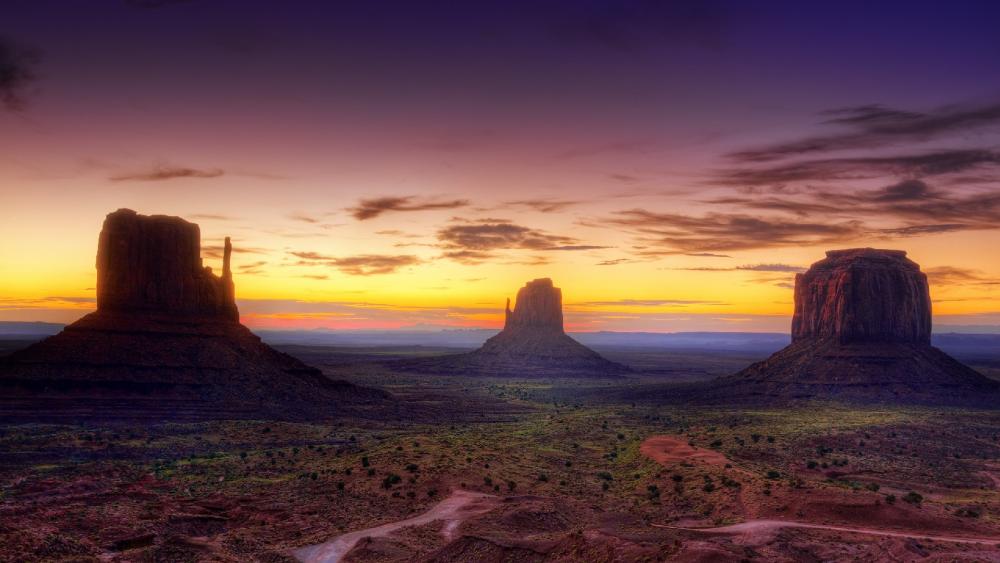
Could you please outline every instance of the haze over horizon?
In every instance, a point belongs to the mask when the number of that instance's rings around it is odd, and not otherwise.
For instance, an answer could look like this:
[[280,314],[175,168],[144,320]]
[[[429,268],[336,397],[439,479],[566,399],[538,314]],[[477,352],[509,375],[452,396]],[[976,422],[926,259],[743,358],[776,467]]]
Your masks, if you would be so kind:
[[995,30],[1000,4],[974,1],[944,10],[939,3],[913,3],[907,9],[850,2],[821,7],[783,1],[753,7],[724,2],[524,3],[330,5],[296,1],[277,16],[262,3],[200,0],[134,0],[93,5],[48,1],[10,3],[0,37],[0,191],[3,203],[0,219],[0,321],[71,321],[94,308],[94,252],[102,219],[116,208],[179,216],[201,225],[205,263],[219,269],[222,237],[233,236],[236,287],[243,322],[254,328],[500,327],[504,301],[528,280],[548,276],[563,290],[568,331],[788,331],[794,276],[834,248],[862,246],[904,249],[930,276],[936,326],[1000,326],[1000,260],[1000,37]]

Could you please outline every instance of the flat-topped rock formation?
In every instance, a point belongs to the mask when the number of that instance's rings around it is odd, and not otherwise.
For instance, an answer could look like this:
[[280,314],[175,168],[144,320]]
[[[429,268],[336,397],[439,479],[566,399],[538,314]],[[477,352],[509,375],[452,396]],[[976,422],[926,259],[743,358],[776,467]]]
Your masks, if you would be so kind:
[[927,278],[916,263],[908,259],[904,251],[863,248],[827,252],[827,258],[816,263],[805,273],[797,275],[795,290],[796,308],[792,323],[793,342],[815,339],[832,338],[843,344],[854,342],[891,342],[929,345],[931,333],[931,305]]
[[72,420],[98,418],[133,418],[174,420],[216,418],[260,418],[301,419],[333,416],[352,406],[386,400],[386,392],[329,380],[320,371],[266,345],[239,322],[230,267],[231,243],[227,238],[221,278],[201,263],[199,227],[178,217],[140,215],[130,210],[119,210],[108,215],[100,235],[97,256],[97,311],[81,318],[57,334],[9,356],[0,365],[0,419]]
[[487,340],[481,348],[471,353],[435,358],[398,362],[395,367],[409,370],[466,375],[485,375],[527,377],[559,376],[616,377],[629,371],[627,367],[605,359],[601,355],[573,339],[565,333],[563,325],[561,290],[553,285],[552,279],[542,278],[529,282],[518,291],[513,310],[508,299],[505,314],[505,325],[501,332]]
[[120,209],[106,216],[99,238],[97,258],[97,307],[100,312],[136,313],[147,312],[221,319],[238,322],[239,318],[230,264],[232,249],[230,238],[225,239],[222,276],[218,277],[202,264],[199,226],[177,217],[140,215],[129,209]]
[[930,345],[931,323],[931,302],[926,274],[903,251],[863,248],[827,252],[827,257],[796,277],[794,315],[792,325],[792,344],[763,361],[752,365],[737,374],[717,379],[703,395],[715,400],[763,402],[805,399],[869,402],[1000,406],[999,385]]

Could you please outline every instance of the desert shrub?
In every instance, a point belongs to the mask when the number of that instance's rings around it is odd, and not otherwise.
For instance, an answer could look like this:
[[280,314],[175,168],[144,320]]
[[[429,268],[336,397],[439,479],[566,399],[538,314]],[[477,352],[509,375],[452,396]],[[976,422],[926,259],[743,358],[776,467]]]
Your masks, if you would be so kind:
[[896,499],[895,495],[891,494],[887,494],[885,498],[885,502],[890,505],[895,503]]
[[679,483],[683,480],[683,476],[679,474],[674,474],[670,477],[674,482]]
[[394,473],[390,473],[382,480],[382,487],[386,489],[390,489],[394,485],[400,483],[402,480],[400,476]]
[[819,463],[814,460],[809,460],[806,465],[808,469],[816,469]]
[[508,490],[509,492],[513,492],[516,488],[517,485],[515,481],[511,480],[510,479],[507,483]]
[[485,485],[488,486],[492,486],[493,482],[491,477],[486,475],[483,479]]
[[866,485],[866,489],[867,489],[874,492],[878,492],[881,486],[877,483],[869,483]]
[[613,476],[608,472],[603,471],[597,473],[597,477],[600,479],[607,481],[611,481],[613,480]]
[[904,501],[915,505],[920,505],[923,500],[923,496],[915,491],[909,491],[903,498]]
[[373,468],[369,468],[367,471],[367,475],[369,476],[373,476],[376,474],[376,470]]
[[777,479],[781,476],[779,472],[774,470],[769,470],[766,475],[768,479]]
[[345,486],[346,486],[344,481],[338,481],[336,484],[336,488],[339,490],[344,490]]
[[361,463],[362,467],[366,468],[370,466],[370,461],[368,457],[364,455],[361,459]]
[[648,499],[655,500],[659,499],[660,495],[660,491],[657,485],[653,484],[647,486]]
[[710,447],[714,448],[718,448],[721,447],[723,443],[722,440],[714,440],[714,441],[710,443]]
[[753,433],[755,434],[751,434],[751,439],[754,443],[758,443],[760,440],[762,436],[759,434]]
[[609,490],[610,486],[609,482],[605,481],[603,482],[602,483],[602,490],[605,491]]
[[541,473],[537,476],[537,480],[541,482],[548,482],[548,480],[549,480],[547,475],[543,473]]
[[775,438],[772,436],[767,436],[766,439],[768,443],[773,443],[775,442]]
[[712,482],[706,482],[703,487],[703,491],[710,493],[714,491],[716,487],[714,483]]
[[409,472],[414,473],[418,471],[419,470],[418,465],[413,463],[410,463],[405,466],[405,470]]

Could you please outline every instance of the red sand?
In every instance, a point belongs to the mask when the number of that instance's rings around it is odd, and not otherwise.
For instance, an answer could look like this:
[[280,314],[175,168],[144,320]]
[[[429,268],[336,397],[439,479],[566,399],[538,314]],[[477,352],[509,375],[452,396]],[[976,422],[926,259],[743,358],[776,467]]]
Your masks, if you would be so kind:
[[723,466],[729,461],[722,453],[709,449],[697,448],[689,445],[686,438],[679,436],[660,435],[648,438],[640,445],[640,453],[663,465],[678,463],[683,461],[704,463]]

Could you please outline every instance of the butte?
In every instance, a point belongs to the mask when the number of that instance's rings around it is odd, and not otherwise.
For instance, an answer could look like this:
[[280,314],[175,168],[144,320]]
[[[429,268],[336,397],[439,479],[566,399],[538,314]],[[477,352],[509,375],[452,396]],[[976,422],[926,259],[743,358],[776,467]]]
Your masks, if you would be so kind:
[[609,361],[596,352],[573,339],[564,332],[561,289],[554,286],[550,278],[541,278],[529,282],[518,291],[513,311],[508,298],[505,313],[505,323],[502,331],[489,339],[478,350],[464,354],[399,362],[394,367],[407,371],[422,371],[446,374],[515,377],[617,377],[630,371],[628,367]]
[[984,406],[999,406],[998,383],[978,373],[931,345],[931,303],[927,277],[904,251],[864,248],[828,251],[827,256],[796,277],[791,345],[739,372],[713,381],[711,390],[703,393],[714,400],[769,403],[793,400],[827,400],[869,403],[903,403]]
[[328,379],[318,370],[268,346],[239,322],[230,262],[232,246],[226,237],[221,278],[202,264],[199,227],[178,217],[141,215],[125,208],[107,215],[100,233],[97,256],[97,310],[66,326],[62,332],[15,353],[0,362],[0,419],[65,421],[100,419],[188,420],[262,418],[300,420],[332,417],[359,405],[379,403],[389,398],[388,393]]

